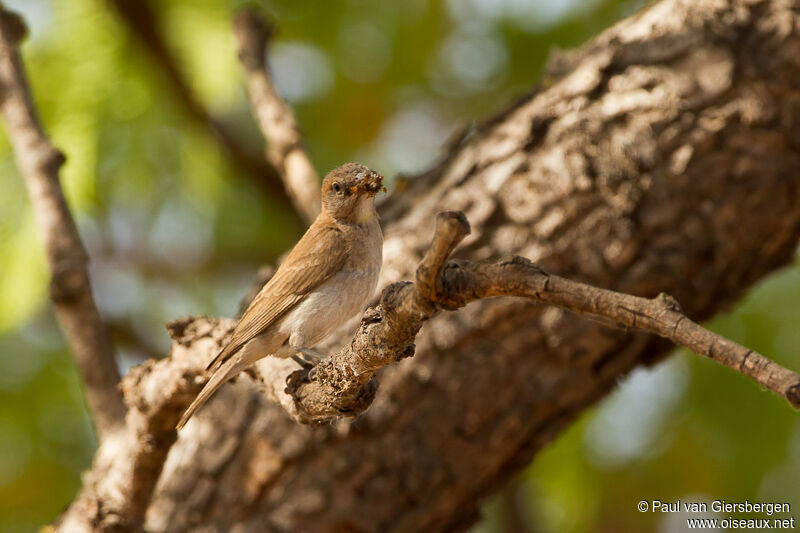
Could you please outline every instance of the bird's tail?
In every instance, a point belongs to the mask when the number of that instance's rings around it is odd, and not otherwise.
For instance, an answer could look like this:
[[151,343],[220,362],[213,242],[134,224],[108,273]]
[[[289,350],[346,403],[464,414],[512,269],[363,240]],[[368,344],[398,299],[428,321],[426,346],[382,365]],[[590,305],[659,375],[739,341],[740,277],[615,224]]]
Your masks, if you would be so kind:
[[184,426],[196,411],[201,408],[216,391],[227,381],[238,374],[242,369],[237,357],[232,357],[223,363],[213,374],[211,378],[188,408],[186,410],[175,428],[179,430]]

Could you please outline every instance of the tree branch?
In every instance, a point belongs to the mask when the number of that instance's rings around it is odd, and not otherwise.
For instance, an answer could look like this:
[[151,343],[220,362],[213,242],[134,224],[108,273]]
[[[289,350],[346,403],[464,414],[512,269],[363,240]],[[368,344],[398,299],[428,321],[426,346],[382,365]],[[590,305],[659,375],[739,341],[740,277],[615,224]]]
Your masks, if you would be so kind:
[[147,0],[109,0],[110,5],[160,68],[180,103],[191,117],[210,131],[222,149],[239,168],[270,196],[278,200],[288,198],[276,169],[262,158],[259,154],[252,153],[238,141],[229,128],[205,109],[187,83],[168,47],[156,22],[156,18]]
[[319,178],[302,145],[302,137],[297,123],[290,108],[279,96],[272,82],[266,66],[265,51],[274,29],[266,23],[264,19],[252,10],[244,10],[235,17],[234,26],[239,48],[239,58],[245,70],[247,87],[251,105],[267,143],[266,157],[277,170],[296,210],[309,222],[313,221],[320,209],[320,187]]
[[554,305],[576,313],[606,320],[616,324],[653,333],[739,372],[786,399],[793,407],[800,408],[800,375],[755,352],[706,329],[686,317],[675,300],[664,292],[651,299],[615,292],[549,274],[527,259],[514,255],[489,264],[462,260],[446,262],[452,250],[469,232],[469,225],[461,212],[445,212],[438,215],[433,242],[417,269],[417,283],[397,282],[384,290],[379,305],[367,311],[351,344],[323,360],[310,377],[308,370],[298,370],[289,377],[287,392],[294,400],[293,416],[303,422],[322,421],[341,416],[355,416],[369,407],[378,387],[372,380],[376,370],[414,354],[414,339],[422,325],[440,310],[456,310],[476,300],[498,296],[518,296]]
[[100,315],[93,298],[88,271],[88,258],[65,200],[59,181],[59,169],[65,161],[64,155],[53,147],[43,132],[35,111],[17,47],[27,32],[23,19],[0,5],[0,109],[17,162],[28,189],[40,234],[44,244],[51,273],[50,294],[60,324],[65,334],[84,382],[86,398],[96,431],[101,439],[120,426],[125,414],[122,396],[117,388],[120,379],[108,330]]
[[[154,358],[134,367],[121,383],[128,411],[125,421],[125,429],[101,444],[89,473],[85,476],[82,490],[60,520],[58,526],[60,531],[141,531],[146,510],[168,454],[177,437],[175,423],[185,407],[200,390],[200,382],[196,378],[198,366],[203,367],[204,363],[185,354],[185,347],[176,342],[173,348],[169,366]],[[167,325],[174,337],[188,328],[195,338],[207,343],[210,351],[219,348],[214,338],[220,338],[230,330],[231,321],[221,321],[214,326],[201,330],[186,321],[178,320]]]

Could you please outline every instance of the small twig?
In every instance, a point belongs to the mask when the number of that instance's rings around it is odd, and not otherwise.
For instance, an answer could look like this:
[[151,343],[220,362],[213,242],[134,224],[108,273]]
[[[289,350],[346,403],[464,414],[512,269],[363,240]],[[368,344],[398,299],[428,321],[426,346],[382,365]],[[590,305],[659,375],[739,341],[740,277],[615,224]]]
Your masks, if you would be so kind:
[[96,430],[101,439],[122,424],[125,412],[121,394],[117,387],[120,377],[114,358],[114,351],[107,327],[103,322],[93,298],[87,267],[88,258],[65,200],[59,181],[59,170],[65,160],[64,155],[52,146],[43,131],[36,115],[18,50],[18,46],[26,32],[24,21],[17,15],[0,6],[0,109],[17,162],[29,192],[36,220],[45,248],[51,272],[50,293],[57,315],[85,384],[85,392]]
[[255,11],[245,10],[237,15],[234,21],[234,30],[239,44],[239,58],[245,70],[247,87],[251,105],[267,144],[266,157],[277,170],[296,210],[309,222],[313,221],[320,209],[320,179],[302,145],[302,137],[297,123],[291,110],[278,94],[273,84],[266,65],[265,50],[273,31]]
[[157,23],[157,18],[147,0],[109,0],[109,4],[117,13],[122,21],[150,55],[155,63],[162,71],[178,102],[195,121],[208,129],[222,149],[239,168],[269,195],[277,199],[288,198],[277,172],[259,153],[251,151],[240,142],[227,126],[207,111],[188,84],[167,44]]
[[320,421],[339,416],[353,416],[365,410],[371,403],[377,387],[372,375],[380,368],[413,354],[415,337],[422,325],[440,310],[455,310],[475,300],[497,296],[518,296],[554,305],[578,313],[610,320],[617,324],[654,333],[748,376],[764,387],[784,397],[794,408],[800,408],[800,376],[759,354],[704,328],[684,315],[675,300],[663,293],[652,300],[607,290],[548,274],[527,259],[515,256],[491,263],[476,263],[464,260],[445,262],[453,249],[470,231],[462,213],[439,213],[433,243],[417,269],[417,283],[396,283],[384,290],[379,305],[367,311],[351,344],[322,361],[311,379],[306,370],[295,371],[289,378],[286,392],[294,399],[293,415],[302,422]]

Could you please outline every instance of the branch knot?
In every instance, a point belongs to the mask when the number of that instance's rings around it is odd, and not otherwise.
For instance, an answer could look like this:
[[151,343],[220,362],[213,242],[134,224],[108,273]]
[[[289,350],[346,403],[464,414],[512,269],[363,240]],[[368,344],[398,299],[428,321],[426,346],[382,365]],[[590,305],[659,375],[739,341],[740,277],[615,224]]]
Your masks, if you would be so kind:
[[683,314],[683,311],[680,305],[676,299],[667,293],[661,291],[656,298],[658,302],[669,310]]

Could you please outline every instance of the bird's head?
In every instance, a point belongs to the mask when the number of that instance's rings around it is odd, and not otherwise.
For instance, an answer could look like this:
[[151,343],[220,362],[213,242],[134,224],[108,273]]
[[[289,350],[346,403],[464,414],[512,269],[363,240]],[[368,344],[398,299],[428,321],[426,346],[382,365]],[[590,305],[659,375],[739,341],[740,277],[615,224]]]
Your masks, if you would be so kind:
[[374,202],[373,197],[380,191],[385,189],[382,185],[382,176],[368,167],[355,163],[347,163],[334,169],[327,174],[322,183],[322,205],[323,211],[333,218],[342,222],[357,223],[365,222],[375,215]]

